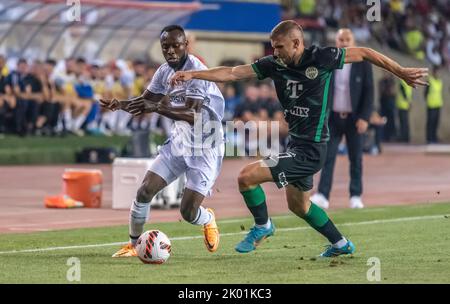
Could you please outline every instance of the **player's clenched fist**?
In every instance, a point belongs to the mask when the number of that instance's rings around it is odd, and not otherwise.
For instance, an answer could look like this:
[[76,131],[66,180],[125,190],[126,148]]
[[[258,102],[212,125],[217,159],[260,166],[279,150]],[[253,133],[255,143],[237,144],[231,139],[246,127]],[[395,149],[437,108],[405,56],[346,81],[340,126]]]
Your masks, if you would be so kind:
[[183,82],[184,82],[188,81],[192,79],[192,73],[191,73],[187,71],[177,71],[172,77],[170,81],[170,84],[173,86],[181,84]]

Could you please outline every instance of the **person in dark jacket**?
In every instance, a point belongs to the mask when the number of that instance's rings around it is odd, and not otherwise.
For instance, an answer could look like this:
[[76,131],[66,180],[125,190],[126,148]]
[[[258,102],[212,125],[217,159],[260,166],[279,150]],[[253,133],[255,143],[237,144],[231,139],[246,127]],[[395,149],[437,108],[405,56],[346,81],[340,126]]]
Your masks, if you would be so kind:
[[[330,138],[327,147],[327,156],[322,171],[317,193],[311,197],[311,201],[324,208],[329,208],[329,197],[332,185],[334,167],[339,144],[344,136],[346,141],[350,163],[350,208],[362,208],[364,207],[361,197],[363,189],[362,182],[362,165],[363,143],[363,135],[368,129],[369,121],[373,108],[374,91],[372,67],[370,63],[364,61],[359,63],[345,64],[342,70],[335,70],[331,82],[331,87],[329,99],[330,103],[330,116],[329,120]],[[337,34],[336,39],[336,46],[339,48],[355,46],[353,34],[350,29],[340,29]]]

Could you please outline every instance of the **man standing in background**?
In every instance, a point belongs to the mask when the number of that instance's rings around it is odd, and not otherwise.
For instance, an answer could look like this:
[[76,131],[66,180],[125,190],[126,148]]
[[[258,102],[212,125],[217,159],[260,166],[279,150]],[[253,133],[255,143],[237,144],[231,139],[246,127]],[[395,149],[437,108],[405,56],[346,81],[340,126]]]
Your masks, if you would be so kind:
[[[345,64],[342,70],[335,70],[333,74],[330,93],[330,99],[332,103],[330,107],[331,112],[329,121],[330,139],[327,146],[327,153],[326,160],[321,175],[318,192],[311,197],[311,201],[323,208],[329,208],[329,197],[332,186],[334,168],[339,144],[344,136],[346,140],[350,165],[350,208],[364,208],[361,198],[362,190],[362,164],[363,142],[363,134],[367,131],[369,119],[372,111],[374,94],[372,67],[370,63],[366,61],[356,63]],[[350,29],[342,29],[338,31],[336,38],[336,45],[338,48],[355,47],[354,35]]]
[[428,144],[438,143],[439,141],[437,135],[438,126],[439,126],[440,111],[443,105],[443,81],[439,77],[439,67],[433,66],[432,73],[429,77],[429,85],[425,89],[425,98],[427,105],[427,112],[426,135],[426,139]]
[[400,142],[409,143],[410,139],[409,124],[409,112],[412,100],[412,88],[406,84],[403,80],[400,80],[399,88],[396,99],[396,104],[398,112],[399,120],[399,131],[400,133],[398,138]]
[[396,83],[394,77],[389,72],[385,71],[382,78],[379,80],[378,84],[380,107],[380,112],[381,116],[386,117],[387,120],[382,133],[383,141],[389,142],[394,141],[397,133],[397,130],[395,122],[396,114],[396,107],[395,103],[396,99]]

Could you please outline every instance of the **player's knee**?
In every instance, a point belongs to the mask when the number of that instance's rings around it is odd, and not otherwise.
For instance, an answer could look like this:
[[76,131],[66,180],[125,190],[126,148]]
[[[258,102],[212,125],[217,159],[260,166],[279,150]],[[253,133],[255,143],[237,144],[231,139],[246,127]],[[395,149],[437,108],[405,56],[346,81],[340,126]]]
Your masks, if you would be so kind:
[[144,183],[138,190],[137,192],[136,201],[143,203],[146,203],[151,201],[155,195],[156,194],[155,192],[148,184]]
[[252,186],[251,177],[251,171],[248,169],[244,168],[239,174],[238,179],[239,190],[244,190],[249,188]]
[[182,216],[185,221],[190,223],[194,221],[197,214],[197,210],[191,206],[186,205],[182,205],[180,208],[180,212]]
[[309,210],[309,206],[301,200],[297,200],[294,202],[290,202],[288,205],[289,210],[295,214],[300,217],[305,217]]

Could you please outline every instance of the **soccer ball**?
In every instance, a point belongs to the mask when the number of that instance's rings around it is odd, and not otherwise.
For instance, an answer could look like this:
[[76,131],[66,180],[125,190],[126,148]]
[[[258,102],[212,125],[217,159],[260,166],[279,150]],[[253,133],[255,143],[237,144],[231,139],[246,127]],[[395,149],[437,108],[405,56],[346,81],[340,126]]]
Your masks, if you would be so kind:
[[141,235],[137,241],[135,249],[136,249],[138,257],[143,263],[148,264],[161,264],[167,261],[170,256],[171,252],[171,243],[167,235],[162,232],[158,230],[150,230],[145,232]]

